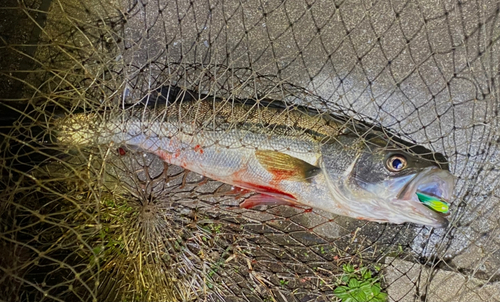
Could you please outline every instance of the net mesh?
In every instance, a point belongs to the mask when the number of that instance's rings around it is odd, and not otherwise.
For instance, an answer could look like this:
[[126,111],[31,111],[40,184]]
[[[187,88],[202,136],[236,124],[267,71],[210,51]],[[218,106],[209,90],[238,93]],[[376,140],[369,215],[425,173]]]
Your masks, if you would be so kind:
[[[352,285],[349,279],[369,280],[370,288],[378,284],[389,301],[500,301],[500,270],[498,179],[498,117],[500,50],[500,3],[496,1],[257,1],[67,1],[59,0],[19,1],[7,0],[0,5],[0,147],[0,246],[0,301],[342,301],[334,289]],[[156,154],[109,145],[72,147],[50,144],[50,121],[58,112],[71,113],[80,110],[107,111],[130,105],[168,85],[224,98],[277,99],[383,126],[409,141],[446,155],[457,181],[449,226],[443,230],[409,224],[399,225],[371,223],[309,209],[281,206],[266,206],[247,210],[236,206],[251,194],[163,162]],[[378,301],[374,298],[356,296],[355,301]],[[352,265],[355,272],[349,273],[346,265]]]

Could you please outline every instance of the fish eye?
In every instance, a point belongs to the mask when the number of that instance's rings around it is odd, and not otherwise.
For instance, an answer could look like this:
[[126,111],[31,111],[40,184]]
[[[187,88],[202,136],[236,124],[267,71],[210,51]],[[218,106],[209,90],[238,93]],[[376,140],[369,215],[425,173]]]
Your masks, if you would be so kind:
[[406,158],[400,155],[393,155],[387,159],[386,166],[388,170],[393,172],[397,172],[401,171],[406,168],[407,164],[407,162]]

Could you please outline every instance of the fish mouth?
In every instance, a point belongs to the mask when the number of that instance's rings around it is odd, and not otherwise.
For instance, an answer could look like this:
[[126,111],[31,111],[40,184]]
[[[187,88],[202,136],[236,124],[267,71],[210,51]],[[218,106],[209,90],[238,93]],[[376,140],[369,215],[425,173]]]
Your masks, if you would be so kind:
[[430,167],[415,176],[400,192],[397,198],[399,202],[406,203],[413,211],[409,215],[412,221],[436,227],[445,227],[448,225],[447,212],[441,212],[434,210],[426,205],[419,199],[421,195],[425,195],[431,198],[447,204],[452,200],[455,179],[453,175],[448,171],[440,169],[436,167]]

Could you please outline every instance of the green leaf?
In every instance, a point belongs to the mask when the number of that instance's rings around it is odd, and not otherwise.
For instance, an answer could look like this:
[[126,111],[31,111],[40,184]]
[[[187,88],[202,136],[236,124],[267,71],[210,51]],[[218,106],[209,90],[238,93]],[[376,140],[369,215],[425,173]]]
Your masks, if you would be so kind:
[[335,296],[343,301],[351,296],[347,293],[342,293],[340,294],[335,294]]
[[356,278],[352,278],[350,279],[348,285],[350,289],[359,287],[359,282]]
[[92,250],[95,255],[99,255],[101,252],[103,248],[103,247],[99,245],[99,246],[94,247],[93,250]]
[[371,286],[371,292],[375,295],[373,296],[377,296],[380,292],[380,285],[378,284],[373,284],[375,285]]
[[337,287],[334,291],[334,294],[346,293],[345,292],[349,289],[345,286],[341,286]]
[[342,293],[338,294],[335,294],[335,296],[336,296],[342,300],[343,301],[344,301],[350,297],[350,294],[348,293]]
[[355,298],[358,302],[362,302],[367,301],[367,299],[366,295],[363,291],[359,291],[355,296]]
[[367,296],[372,296],[373,294],[371,288],[371,284],[367,284],[360,286],[360,289],[359,290],[364,292]]
[[387,301],[387,293],[380,292],[376,297],[378,298],[380,302],[384,302]]
[[349,289],[345,286],[338,286],[334,291],[334,295],[341,299],[343,301],[349,297],[351,295],[347,292],[348,290]]
[[342,276],[341,280],[343,283],[347,283],[349,280],[349,276],[347,275],[343,275],[345,276]]
[[372,275],[371,271],[368,270],[363,273],[363,277],[364,279],[368,279],[372,278]]
[[354,271],[354,266],[350,264],[346,264],[342,266],[344,267],[343,268],[344,272],[349,273],[353,273]]

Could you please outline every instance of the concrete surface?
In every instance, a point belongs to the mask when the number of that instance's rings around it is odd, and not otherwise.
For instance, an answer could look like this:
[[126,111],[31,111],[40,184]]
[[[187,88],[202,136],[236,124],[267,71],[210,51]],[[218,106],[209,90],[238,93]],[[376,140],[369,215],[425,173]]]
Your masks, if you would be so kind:
[[388,257],[385,262],[389,265],[385,275],[385,281],[389,285],[388,289],[389,301],[407,302],[424,301],[440,302],[440,301],[473,302],[481,302],[485,301],[492,302],[500,301],[500,282],[493,282],[472,277],[466,274],[427,267],[413,262]]

